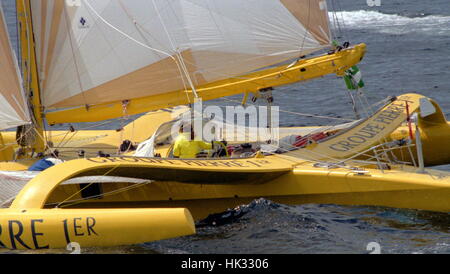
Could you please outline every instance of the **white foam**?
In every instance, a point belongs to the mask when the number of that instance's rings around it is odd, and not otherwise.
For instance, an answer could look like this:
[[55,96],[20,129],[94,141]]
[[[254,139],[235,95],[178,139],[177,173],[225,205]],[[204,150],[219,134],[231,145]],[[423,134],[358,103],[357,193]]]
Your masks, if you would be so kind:
[[419,32],[431,35],[449,35],[450,29],[450,16],[444,16],[432,15],[428,16],[411,18],[394,14],[386,14],[375,11],[358,10],[360,11],[347,11],[337,12],[336,14],[330,13],[330,19],[333,23],[333,18],[337,17],[341,26],[342,27],[348,30],[355,29],[364,29],[377,30],[381,33],[398,34],[404,33]]

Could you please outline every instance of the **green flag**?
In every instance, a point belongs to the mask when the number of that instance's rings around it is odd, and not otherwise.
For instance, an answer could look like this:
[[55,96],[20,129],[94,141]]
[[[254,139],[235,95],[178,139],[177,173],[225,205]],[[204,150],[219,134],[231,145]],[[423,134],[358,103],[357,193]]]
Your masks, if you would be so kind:
[[348,89],[351,90],[356,90],[360,88],[363,88],[365,85],[364,81],[362,79],[362,74],[358,67],[357,66],[353,66],[352,68],[346,71],[346,76],[345,74],[344,79]]

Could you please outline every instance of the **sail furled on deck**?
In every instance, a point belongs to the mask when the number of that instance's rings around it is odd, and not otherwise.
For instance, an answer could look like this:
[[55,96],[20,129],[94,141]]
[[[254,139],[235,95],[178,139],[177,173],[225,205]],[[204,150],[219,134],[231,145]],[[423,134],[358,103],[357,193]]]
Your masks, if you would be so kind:
[[30,123],[30,117],[26,102],[25,95],[23,90],[22,81],[15,53],[14,53],[8,31],[5,17],[1,5],[0,6],[0,130],[11,128]]
[[48,109],[76,107],[128,100],[187,89],[219,80],[227,79],[284,61],[314,52],[329,46],[330,34],[326,1],[319,0],[104,0],[32,0],[31,4],[36,44],[37,59],[40,78],[42,103]]

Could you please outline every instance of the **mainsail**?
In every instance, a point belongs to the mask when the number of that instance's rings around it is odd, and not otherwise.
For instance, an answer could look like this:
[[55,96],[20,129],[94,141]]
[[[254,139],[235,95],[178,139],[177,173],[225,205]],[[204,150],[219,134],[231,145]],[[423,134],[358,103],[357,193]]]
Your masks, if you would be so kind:
[[18,67],[17,60],[13,51],[2,7],[0,5],[0,130],[11,128],[30,123],[30,117],[23,90],[21,76]]
[[317,51],[330,46],[331,40],[326,1],[319,0],[134,0],[33,0],[31,2],[42,103],[47,110],[61,109],[125,101],[177,91],[192,90],[196,87],[220,80],[231,78]]

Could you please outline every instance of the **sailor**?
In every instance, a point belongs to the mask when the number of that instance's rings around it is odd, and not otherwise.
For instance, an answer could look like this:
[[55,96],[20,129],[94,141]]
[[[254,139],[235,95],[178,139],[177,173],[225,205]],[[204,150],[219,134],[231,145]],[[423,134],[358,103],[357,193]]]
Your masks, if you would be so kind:
[[133,151],[134,151],[138,148],[129,140],[125,140],[121,145],[119,148],[119,151],[121,154]]
[[175,158],[188,159],[198,158],[196,156],[204,150],[212,150],[212,144],[199,140],[195,140],[195,134],[192,125],[182,125],[179,130],[179,134],[174,144],[173,155]]
[[43,171],[53,166],[63,163],[63,161],[57,157],[59,157],[59,152],[56,150],[52,152],[50,156],[44,158],[38,161],[27,170],[30,171]]
[[250,157],[256,152],[255,148],[254,150],[252,144],[246,143],[247,144],[242,144],[237,147],[235,147],[231,154],[231,157],[234,158],[240,158]]

